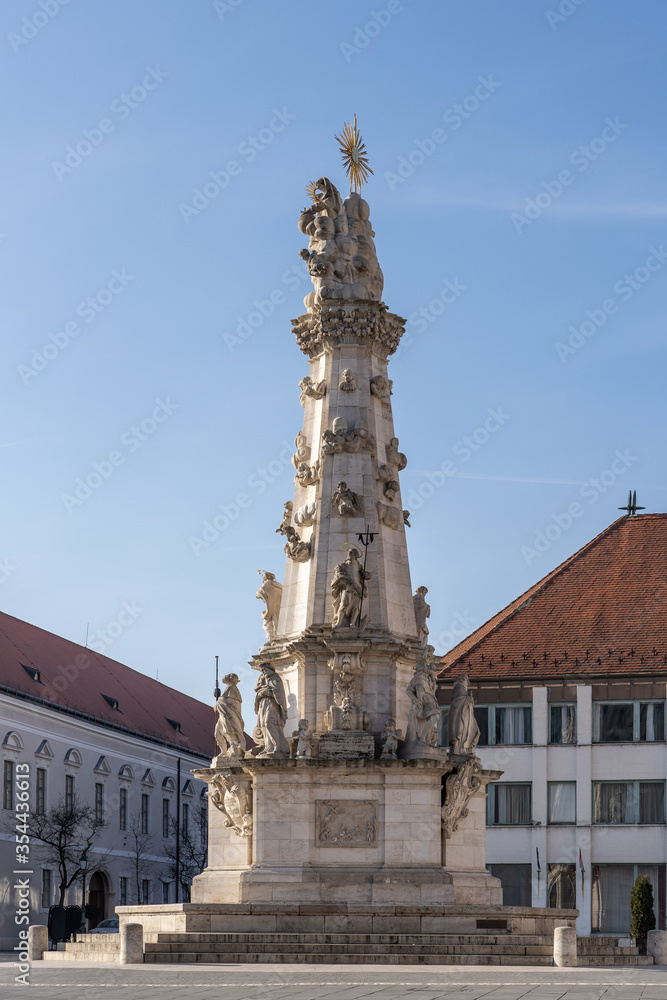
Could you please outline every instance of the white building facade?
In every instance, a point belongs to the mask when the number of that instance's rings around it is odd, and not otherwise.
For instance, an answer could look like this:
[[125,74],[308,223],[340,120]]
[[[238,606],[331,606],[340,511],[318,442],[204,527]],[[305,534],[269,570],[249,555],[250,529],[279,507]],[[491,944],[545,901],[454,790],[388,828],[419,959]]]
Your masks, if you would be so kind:
[[[480,732],[478,753],[485,768],[503,770],[502,778],[489,786],[487,802],[487,867],[503,884],[505,904],[578,908],[578,935],[630,933],[630,893],[638,874],[651,877],[657,929],[666,929],[665,874],[667,861],[665,701],[667,676],[667,515],[649,514],[623,517],[443,657],[439,699],[446,707],[457,675],[469,675]],[[441,740],[448,743],[448,708],[442,708]]]
[[[149,839],[141,852],[139,877],[141,902],[176,902],[176,886],[165,849],[173,844],[178,795],[177,782],[180,759],[181,792],[180,797],[181,829],[191,837],[206,839],[206,786],[192,777],[189,770],[202,766],[202,757],[127,733],[107,729],[93,721],[74,717],[0,693],[3,771],[2,828],[0,835],[0,912],[5,916],[0,931],[0,950],[10,950],[16,942],[15,910],[17,898],[14,884],[20,878],[29,878],[31,922],[46,923],[49,907],[59,901],[59,877],[54,865],[43,862],[43,850],[38,842],[29,843],[29,864],[17,866],[14,816],[21,825],[20,801],[27,801],[31,809],[44,814],[60,801],[78,800],[91,805],[105,824],[88,854],[89,862],[86,878],[86,901],[101,911],[91,924],[114,915],[115,906],[137,901],[136,853],[132,826]],[[69,888],[65,903],[81,905],[83,889],[82,878]],[[13,876],[18,867],[24,874]]]

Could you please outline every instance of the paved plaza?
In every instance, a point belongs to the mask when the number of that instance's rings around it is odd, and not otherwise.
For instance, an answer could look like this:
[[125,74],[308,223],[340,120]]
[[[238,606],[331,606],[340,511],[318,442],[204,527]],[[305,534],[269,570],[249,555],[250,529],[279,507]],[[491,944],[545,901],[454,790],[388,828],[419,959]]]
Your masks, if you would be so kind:
[[315,966],[287,965],[128,966],[83,963],[33,964],[29,987],[14,983],[15,968],[6,954],[0,964],[0,996],[5,1000],[34,996],[42,1000],[239,1000],[385,1000],[459,998],[463,1000],[593,1000],[667,1000],[667,967],[636,969],[506,969],[479,967],[432,967],[332,965]]

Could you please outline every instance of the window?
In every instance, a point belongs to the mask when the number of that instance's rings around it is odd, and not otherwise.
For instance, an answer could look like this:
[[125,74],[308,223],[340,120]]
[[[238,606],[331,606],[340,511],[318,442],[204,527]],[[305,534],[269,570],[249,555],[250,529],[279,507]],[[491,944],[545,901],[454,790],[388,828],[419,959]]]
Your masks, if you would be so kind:
[[627,702],[595,702],[594,707],[594,742],[631,742],[635,741],[656,742],[665,740],[665,714],[663,701],[650,701],[646,702],[631,701]]
[[14,761],[10,760],[4,760],[3,787],[3,809],[12,810],[14,806]]
[[182,832],[184,836],[187,836],[189,832],[189,806],[187,803],[183,803],[182,808]]
[[[501,705],[475,705],[474,710],[475,718],[479,727],[480,733],[479,746],[486,746],[496,744],[523,744],[532,742],[532,705],[509,706]],[[448,708],[444,714],[441,723],[442,744],[446,746],[445,739],[449,742],[448,725]]]
[[576,864],[548,864],[548,906],[552,908],[565,909],[576,909]]
[[37,815],[44,815],[46,810],[46,769],[42,768],[36,768],[36,788],[35,811]]
[[576,782],[548,782],[548,824],[574,824],[576,820]]
[[552,704],[550,707],[550,721],[549,742],[553,744],[571,744],[576,743],[576,708],[575,704]]
[[119,885],[120,893],[119,891],[120,901],[119,905],[123,906],[127,905],[128,885],[128,877],[120,877]]
[[142,794],[141,801],[141,834],[149,834],[149,794]]
[[592,866],[591,904],[592,910],[592,930],[604,933],[617,933],[628,934],[630,929],[630,894],[638,875],[648,875],[652,883],[654,898],[654,910],[657,927],[665,927],[665,864],[600,864]]
[[104,825],[104,785],[101,783],[95,783],[95,822],[100,825]]
[[75,780],[73,775],[66,775],[65,780],[65,807],[68,812],[72,811],[74,806],[75,790]]
[[532,873],[530,864],[489,864],[488,868],[493,876],[500,879],[503,891],[503,906],[531,907],[531,885]]
[[531,783],[499,783],[495,782],[489,785],[487,804],[487,825],[528,825],[532,823],[531,788]]
[[162,834],[163,838],[169,838],[170,834],[170,799],[164,798],[162,802]]
[[207,842],[208,813],[206,805],[202,805],[200,809],[200,842],[201,846],[206,846]]
[[169,882],[162,882],[162,900],[163,904],[169,904]]
[[150,894],[151,882],[147,879],[143,879],[141,892],[142,898],[142,904],[147,905],[150,901]]
[[601,824],[665,824],[665,782],[642,782],[632,781],[630,782],[593,782],[593,822]]
[[665,727],[664,706],[664,702],[639,702],[639,740],[649,742],[665,740]]
[[122,832],[127,830],[127,809],[128,797],[126,788],[120,788],[119,793],[119,828]]
[[52,875],[51,870],[43,869],[42,872],[41,900],[41,907],[45,909],[49,908],[51,904],[51,897]]

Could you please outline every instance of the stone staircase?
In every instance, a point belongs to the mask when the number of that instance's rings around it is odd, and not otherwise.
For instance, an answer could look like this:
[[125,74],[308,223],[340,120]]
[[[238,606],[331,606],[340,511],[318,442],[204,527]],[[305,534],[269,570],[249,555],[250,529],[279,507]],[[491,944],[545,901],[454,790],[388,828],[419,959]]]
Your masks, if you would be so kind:
[[[289,933],[226,932],[222,933],[147,933],[145,944],[144,963],[222,964],[239,963],[443,965],[517,966],[553,966],[553,944],[550,936],[511,933],[475,934]],[[653,965],[653,958],[640,955],[636,947],[620,946],[617,937],[583,937],[578,939],[579,966],[627,967]],[[97,935],[83,934],[60,950],[44,953],[45,961],[77,961],[115,963],[120,959],[120,934]]]
[[118,963],[120,956],[120,933],[113,934],[78,934],[75,942],[67,942],[64,947],[60,944],[59,949],[43,953],[43,961],[76,961]]
[[578,963],[580,967],[592,966],[621,967],[654,965],[653,957],[639,954],[639,948],[632,946],[620,946],[618,937],[602,936],[578,937],[577,942]]

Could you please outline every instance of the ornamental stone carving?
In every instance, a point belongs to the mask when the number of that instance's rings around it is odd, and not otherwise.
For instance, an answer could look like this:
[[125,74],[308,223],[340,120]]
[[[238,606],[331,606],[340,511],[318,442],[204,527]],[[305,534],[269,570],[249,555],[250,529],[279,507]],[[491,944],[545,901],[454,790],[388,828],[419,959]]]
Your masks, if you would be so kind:
[[348,423],[343,417],[337,416],[333,422],[331,430],[327,429],[322,433],[321,456],[337,454],[344,452],[355,453],[365,448],[370,452],[371,456],[375,456],[375,440],[369,431],[368,421],[359,419],[353,429],[348,429]]
[[284,728],[287,718],[287,704],[282,680],[270,663],[261,663],[260,668],[260,675],[255,688],[255,711],[257,715],[257,726],[260,731],[263,749],[257,756],[263,758],[287,758],[289,754],[289,746],[284,735]]
[[367,616],[359,622],[360,609],[363,598],[367,595],[366,582],[371,576],[370,572],[364,570],[360,562],[361,553],[356,547],[352,547],[348,552],[346,559],[335,567],[333,579],[331,585],[331,592],[334,600],[332,628],[347,627],[363,627]]
[[284,527],[281,526],[281,532],[286,537],[287,541],[284,547],[284,551],[291,560],[298,562],[305,562],[309,560],[311,553],[311,545],[310,541],[304,541],[293,526],[289,525]]
[[425,599],[429,589],[420,585],[413,596],[413,604],[418,638],[422,645],[426,645],[427,639],[429,634],[429,630],[426,624],[426,620],[430,617],[430,606]]
[[297,470],[301,464],[306,463],[310,460],[311,450],[308,445],[306,436],[302,431],[296,436],[295,441],[296,451],[292,458],[292,463]]
[[450,838],[456,831],[460,822],[468,816],[468,804],[481,786],[483,769],[480,761],[477,757],[472,756],[452,772],[445,781],[445,801],[441,811],[442,825],[445,838]]
[[370,378],[370,388],[372,395],[373,395],[381,399],[387,399],[392,393],[393,381],[388,379],[382,375],[378,375]]
[[301,389],[300,400],[302,407],[305,407],[306,401],[309,397],[316,400],[323,398],[326,393],[326,382],[323,380],[314,384],[310,376],[306,376],[299,381],[299,388]]
[[360,731],[366,729],[368,722],[367,713],[359,703],[362,695],[364,662],[359,652],[336,652],[329,662],[333,675],[333,703],[324,718],[331,731]]
[[319,847],[369,848],[377,845],[377,804],[371,800],[360,800],[340,799],[338,800],[316,800],[316,842]]
[[270,642],[276,635],[281,603],[283,587],[276,579],[274,574],[267,571],[258,570],[262,577],[262,584],[256,594],[256,598],[265,602],[266,608],[262,611],[263,627]]
[[411,526],[409,519],[410,515],[410,511],[406,509],[405,508],[402,512],[404,525],[408,527],[412,527]]
[[399,741],[402,735],[400,730],[396,728],[395,720],[390,718],[386,722],[381,738],[381,744],[382,748],[381,752],[380,759],[397,759],[397,753]]
[[362,504],[361,497],[349,488],[345,481],[340,481],[332,497],[333,506],[336,512],[341,516],[351,517],[358,516],[362,513]]
[[339,390],[347,392],[357,391],[357,381],[353,373],[350,369],[345,369],[341,374],[339,385]]
[[459,676],[454,686],[449,718],[449,726],[451,753],[455,756],[473,755],[479,741],[480,735],[479,727],[474,714],[474,700],[472,694],[469,690],[469,677],[464,674]]
[[398,481],[394,480],[391,480],[383,485],[383,493],[388,502],[392,503],[395,499],[400,489]]
[[223,814],[225,827],[232,828],[238,836],[248,838],[252,836],[252,779],[244,775],[239,775],[232,771],[217,772],[211,779],[209,797],[212,804]]
[[301,463],[297,466],[295,479],[300,485],[305,487],[319,482],[321,471],[319,458],[312,466],[305,463]]
[[377,504],[378,520],[391,529],[398,529],[403,522],[403,512],[397,508],[390,506],[380,501]]
[[304,505],[297,509],[293,516],[294,523],[299,527],[311,526],[316,520],[318,509],[317,501],[312,501],[314,502],[304,504]]
[[339,303],[333,304],[317,304],[306,313],[292,320],[292,329],[301,350],[310,357],[315,357],[342,344],[356,344],[365,346],[384,359],[397,350],[406,320],[389,312],[383,303]]
[[337,416],[333,422],[331,430],[327,429],[323,432],[321,450],[322,456],[342,453],[344,447],[347,434],[347,422],[344,418]]
[[434,646],[427,645],[406,690],[411,703],[408,718],[406,737],[407,743],[433,747],[437,744],[437,726],[440,710],[436,695],[436,671],[433,664]]
[[245,754],[245,748],[244,721],[242,715],[242,696],[238,689],[239,677],[233,672],[222,677],[223,683],[227,686],[217,700],[215,705],[216,721],[214,736],[221,753],[214,761],[219,763],[220,757],[242,759]]
[[309,309],[323,301],[332,299],[352,301],[369,300],[380,302],[383,286],[383,276],[378,262],[373,238],[374,234],[369,219],[370,211],[368,203],[356,192],[352,193],[343,201],[339,192],[328,178],[322,177],[307,187],[313,203],[302,211],[298,224],[299,230],[310,237],[308,250],[300,250],[300,256],[305,261],[315,289],[304,298],[304,305]]
[[395,436],[385,448],[386,452],[386,459],[387,463],[398,468],[399,471],[403,470],[407,464],[407,457],[398,451],[399,441]]

